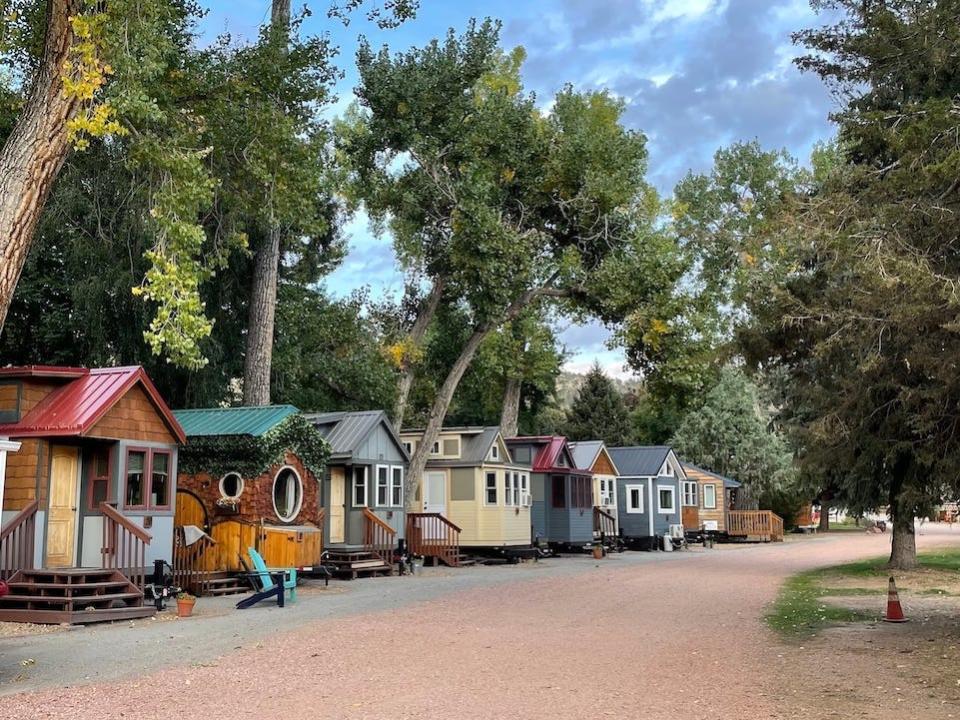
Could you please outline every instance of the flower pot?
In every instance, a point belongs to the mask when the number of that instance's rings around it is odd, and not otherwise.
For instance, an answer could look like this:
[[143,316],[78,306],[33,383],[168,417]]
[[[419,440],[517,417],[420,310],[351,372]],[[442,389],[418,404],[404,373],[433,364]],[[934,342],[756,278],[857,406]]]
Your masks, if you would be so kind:
[[602,546],[598,545],[594,545],[593,550],[593,558],[599,560],[603,558],[603,550]]
[[196,602],[196,598],[190,598],[188,599],[177,599],[177,611],[178,617],[191,617]]

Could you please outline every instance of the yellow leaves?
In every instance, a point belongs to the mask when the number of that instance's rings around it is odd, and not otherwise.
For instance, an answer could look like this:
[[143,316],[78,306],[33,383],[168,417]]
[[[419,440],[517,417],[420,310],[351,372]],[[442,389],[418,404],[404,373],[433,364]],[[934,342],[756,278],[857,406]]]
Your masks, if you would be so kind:
[[748,251],[743,251],[741,255],[743,261],[746,266],[751,267],[755,266],[757,262],[757,258]]
[[91,13],[73,16],[69,19],[75,40],[68,51],[68,57],[61,67],[61,78],[64,96],[79,101],[80,107],[75,117],[68,122],[67,130],[69,142],[78,150],[85,150],[89,145],[89,138],[125,134],[126,131],[116,118],[114,109],[108,101],[96,102],[95,97],[113,73],[113,67],[102,59],[102,35],[106,18],[105,13]]
[[[646,323],[646,327],[642,335],[642,340],[644,344],[657,351],[661,346],[663,337],[671,332],[668,323],[658,318],[653,318]],[[637,318],[632,318],[635,323]]]
[[514,178],[517,172],[512,168],[504,168],[501,173],[501,178],[504,183],[510,183]]
[[423,358],[423,349],[415,345],[408,336],[383,348],[383,353],[385,357],[395,368],[400,369],[418,361]]
[[404,101],[400,101],[397,106],[397,113],[402,116],[409,114],[409,105]]

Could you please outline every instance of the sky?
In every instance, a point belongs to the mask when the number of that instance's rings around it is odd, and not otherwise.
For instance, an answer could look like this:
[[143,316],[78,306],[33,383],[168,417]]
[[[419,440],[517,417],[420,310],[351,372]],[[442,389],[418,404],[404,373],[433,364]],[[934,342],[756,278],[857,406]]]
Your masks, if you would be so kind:
[[[329,0],[312,0],[303,28],[307,34],[328,34],[340,49],[339,63],[344,72],[333,113],[341,111],[352,101],[356,76],[354,60],[358,37],[363,34],[374,46],[386,45],[398,51],[424,44],[452,29],[462,32],[471,18],[492,17],[501,20],[503,47],[523,46],[528,56],[522,74],[526,88],[535,92],[544,105],[567,83],[580,90],[606,89],[626,102],[625,124],[646,134],[649,151],[648,178],[665,197],[687,172],[708,172],[717,149],[735,142],[757,140],[766,148],[783,148],[805,162],[814,143],[834,134],[827,115],[835,108],[831,96],[816,76],[800,73],[791,61],[801,51],[791,43],[791,32],[825,23],[810,8],[807,0],[423,0],[416,18],[395,29],[381,31],[358,14],[348,27],[326,17]],[[404,286],[388,238],[373,236],[363,215],[354,218],[344,229],[350,250],[345,262],[325,281],[330,292],[339,297],[366,286],[374,297],[399,296]],[[606,347],[609,333],[597,324],[559,326],[569,354],[566,369],[582,373],[596,360],[611,376],[630,377],[621,351]],[[259,26],[269,19],[269,0],[209,0],[210,11],[202,26],[208,36],[228,31],[237,40],[255,38]]]

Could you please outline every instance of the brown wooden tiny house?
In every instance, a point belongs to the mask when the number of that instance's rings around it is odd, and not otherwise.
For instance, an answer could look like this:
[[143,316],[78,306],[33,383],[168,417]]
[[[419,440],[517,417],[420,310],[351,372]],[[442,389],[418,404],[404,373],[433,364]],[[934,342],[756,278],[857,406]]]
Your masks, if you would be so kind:
[[0,436],[20,441],[20,449],[8,455],[3,490],[3,528],[0,532],[0,577],[7,578],[14,592],[0,601],[0,619],[42,622],[88,622],[152,614],[153,608],[143,606],[144,576],[155,559],[170,561],[173,532],[173,508],[179,447],[184,432],[141,367],[87,369],[43,366],[0,369]]

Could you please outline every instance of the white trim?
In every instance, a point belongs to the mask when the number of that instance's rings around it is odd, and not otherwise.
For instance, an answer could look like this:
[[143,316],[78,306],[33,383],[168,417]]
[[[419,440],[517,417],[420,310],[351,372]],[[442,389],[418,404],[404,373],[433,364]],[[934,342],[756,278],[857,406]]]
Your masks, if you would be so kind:
[[[284,465],[275,473],[271,487],[271,500],[275,514],[282,522],[289,523],[294,521],[301,511],[304,497],[304,487],[302,479],[294,467],[288,465]],[[275,500],[275,492],[277,480],[285,470],[290,470],[292,474],[296,477],[299,488],[298,498],[294,512],[285,517],[278,510]]]
[[[350,503],[351,507],[369,507],[369,477],[367,465],[355,465],[351,466],[350,481]],[[363,478],[364,500],[359,506],[356,502],[356,471],[358,468],[363,470]]]
[[[684,480],[681,481],[682,493],[682,506],[687,507],[700,507],[700,498],[699,483],[696,481]],[[692,495],[692,502],[690,502],[691,496]],[[687,492],[691,490],[693,492]]]
[[[671,515],[677,513],[676,496],[676,488],[672,486],[657,484],[657,508],[658,514]],[[672,499],[670,510],[665,510],[661,505],[660,493],[665,490],[669,491]]]
[[[404,489],[405,471],[403,465],[391,465],[389,473],[389,498],[391,507],[398,507],[402,508],[404,505]],[[393,501],[393,490],[395,489],[394,480],[394,475],[397,470],[400,474],[400,483],[399,485],[400,495],[398,503]]]
[[[245,482],[241,474],[235,471],[229,471],[221,477],[218,484],[218,490],[222,499],[237,500],[242,494],[245,487]],[[231,475],[237,477],[239,481],[238,486],[238,492],[234,495],[230,495],[225,492],[223,484],[225,479]]]
[[[392,476],[389,465],[381,464],[375,465],[374,484],[374,507],[390,507],[392,484]],[[382,468],[385,472],[385,482],[384,486],[385,494],[385,498],[384,503],[380,503],[379,493],[380,487],[380,471]]]
[[[483,505],[487,507],[496,507],[500,505],[499,499],[500,495],[499,488],[499,480],[497,471],[491,470],[483,470],[483,489]],[[495,501],[491,503],[488,500],[488,492],[491,488],[488,484],[488,479],[492,474],[494,483],[493,486]]]
[[496,438],[490,448],[489,459],[493,461],[499,461],[500,459],[499,445]]
[[[709,509],[713,510],[717,509],[717,487],[715,483],[705,483],[703,486],[703,492],[701,493],[703,506],[704,509]],[[708,488],[712,491],[713,497],[713,501],[711,505],[706,505],[706,491]]]
[[[625,486],[625,493],[626,507],[625,512],[628,514],[643,514],[645,510],[643,494],[644,484],[630,484]],[[635,507],[631,507],[631,492],[636,489],[639,493],[640,504],[639,508]]]
[[648,514],[649,537],[655,537],[655,524],[654,520],[655,514],[653,511],[653,489],[654,483],[653,478],[648,478],[647,482],[648,498],[648,503],[651,510]]

